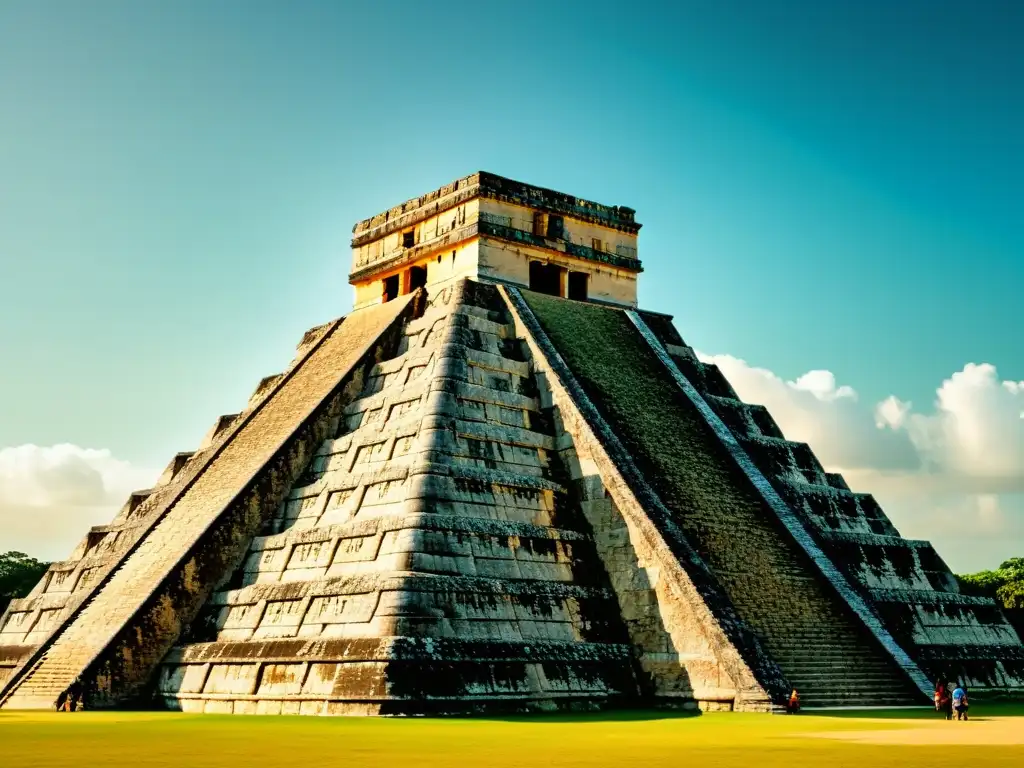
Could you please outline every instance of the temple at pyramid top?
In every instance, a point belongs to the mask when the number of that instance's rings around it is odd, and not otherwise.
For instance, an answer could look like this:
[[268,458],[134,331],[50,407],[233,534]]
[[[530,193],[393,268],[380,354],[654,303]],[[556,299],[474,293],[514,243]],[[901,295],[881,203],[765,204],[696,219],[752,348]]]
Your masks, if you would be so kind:
[[356,289],[355,308],[385,302],[423,286],[431,288],[463,278],[510,284],[555,296],[629,307],[637,306],[637,276],[642,270],[637,254],[637,237],[640,227],[632,208],[605,205],[479,171],[357,223],[353,230],[353,265],[350,281]]

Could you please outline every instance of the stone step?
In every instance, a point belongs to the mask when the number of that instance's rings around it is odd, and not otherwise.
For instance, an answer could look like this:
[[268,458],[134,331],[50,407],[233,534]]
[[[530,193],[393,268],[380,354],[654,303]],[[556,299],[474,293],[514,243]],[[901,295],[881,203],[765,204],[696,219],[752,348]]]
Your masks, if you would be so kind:
[[827,698],[805,697],[801,694],[801,701],[802,707],[807,709],[844,708],[902,707],[915,705],[919,702],[910,700],[905,697],[896,696],[872,698]]
[[862,652],[862,646],[854,642],[837,642],[831,638],[823,637],[818,641],[807,638],[791,638],[777,635],[770,640],[770,644],[774,647],[786,650],[812,650],[816,652],[821,650],[838,652],[846,655],[857,652]]
[[877,660],[870,657],[851,654],[845,654],[841,652],[783,652],[772,653],[773,657],[780,662],[795,664],[812,663],[828,663],[836,666],[849,667],[855,665],[865,668],[889,669],[888,665],[880,664]]
[[[856,674],[860,678],[869,678],[892,679],[892,672],[885,667],[871,667],[858,666],[854,667],[841,667],[840,672]],[[793,667],[800,669],[801,674],[826,674],[835,676],[837,669],[835,665],[827,663],[804,662]],[[785,662],[781,662],[783,669],[787,666]]]
[[4,708],[12,710],[50,710],[55,708],[56,702],[56,697],[44,695],[35,695],[29,694],[12,696],[4,702]]
[[887,667],[885,663],[872,656],[858,653],[844,649],[806,648],[784,648],[770,647],[774,657],[793,660],[824,661],[838,660],[843,661],[857,661],[861,663],[872,664]]
[[[840,689],[831,689],[823,687],[803,686],[805,687],[795,686],[799,693],[801,699],[807,701],[838,700],[853,701],[857,700],[865,702],[883,700],[892,702],[901,700],[906,703],[910,698],[901,691],[890,689],[864,689],[860,690]],[[915,699],[913,703],[922,703]]]
[[797,689],[801,697],[818,698],[842,698],[846,699],[855,698],[867,699],[872,698],[906,698],[906,694],[889,686],[843,687],[834,686],[826,684],[817,684],[806,681],[802,684],[798,681],[791,684]]
[[799,689],[804,688],[810,691],[826,691],[836,693],[840,692],[844,694],[871,693],[899,693],[895,691],[891,680],[851,680],[845,681],[824,675],[816,676],[793,677],[789,679],[790,684]]
[[779,649],[780,652],[797,651],[838,653],[848,656],[852,653],[859,653],[866,656],[872,655],[859,644],[851,643],[839,643],[823,638],[819,643],[806,640],[799,640],[791,641],[787,638],[776,636],[769,639],[769,645],[773,648]]
[[802,665],[797,669],[795,669],[791,676],[799,676],[809,678],[827,677],[831,679],[856,679],[860,681],[871,681],[884,680],[893,681],[892,673],[887,670],[866,670],[862,669],[850,670],[845,669],[839,670],[840,674],[850,677],[838,677],[834,667]]

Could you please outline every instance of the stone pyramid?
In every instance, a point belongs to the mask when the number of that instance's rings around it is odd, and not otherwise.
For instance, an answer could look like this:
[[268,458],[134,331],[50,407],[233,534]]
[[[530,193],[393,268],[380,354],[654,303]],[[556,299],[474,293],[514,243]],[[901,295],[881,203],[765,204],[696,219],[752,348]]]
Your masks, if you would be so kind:
[[437,714],[658,705],[764,711],[778,709],[795,686],[807,707],[927,704],[933,677],[958,677],[982,694],[1024,693],[1024,647],[993,602],[960,594],[954,576],[927,542],[903,540],[870,495],[851,492],[840,476],[826,473],[806,445],[787,442],[765,409],[741,403],[716,367],[700,363],[665,316],[636,310],[636,225],[630,209],[608,207],[480,172],[356,225],[354,243],[355,312],[307,333],[286,373],[263,379],[242,413],[220,418],[197,452],[177,454],[154,489],[134,493],[110,525],[92,529],[69,560],[55,564],[28,598],[14,601],[0,621],[0,706],[50,709],[71,690],[81,690],[85,707],[165,707],[201,713]]

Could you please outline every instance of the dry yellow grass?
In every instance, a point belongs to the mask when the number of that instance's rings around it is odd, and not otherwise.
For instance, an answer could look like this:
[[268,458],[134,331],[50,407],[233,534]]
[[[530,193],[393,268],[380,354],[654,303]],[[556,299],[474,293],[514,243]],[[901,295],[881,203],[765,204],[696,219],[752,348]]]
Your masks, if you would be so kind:
[[921,711],[852,716],[801,715],[796,717],[738,714],[668,716],[656,713],[496,719],[406,719],[194,716],[169,713],[0,713],[0,765],[4,768],[174,766],[178,768],[210,768],[302,765],[359,767],[530,766],[557,768],[572,766],[743,766],[747,768],[838,766],[1003,766],[1024,765],[1024,709],[977,706],[976,717],[968,723],[948,723]]

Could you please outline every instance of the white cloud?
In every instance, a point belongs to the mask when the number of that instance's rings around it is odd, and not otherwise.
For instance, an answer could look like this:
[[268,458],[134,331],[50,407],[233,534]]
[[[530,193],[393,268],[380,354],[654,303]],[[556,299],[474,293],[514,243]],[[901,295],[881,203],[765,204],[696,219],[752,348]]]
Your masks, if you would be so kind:
[[904,426],[908,415],[912,407],[912,403],[902,401],[894,395],[890,396],[878,404],[875,409],[875,419],[876,427],[898,429]]
[[882,469],[917,469],[920,465],[920,457],[908,435],[896,432],[883,432],[877,428],[874,413],[861,404],[855,390],[847,385],[838,385],[832,372],[821,370],[808,372],[794,381],[786,381],[769,370],[751,366],[743,360],[727,355],[708,356],[698,353],[701,359],[718,365],[742,400],[766,406],[789,439],[810,444],[822,462],[835,471],[842,471],[869,468]]
[[1024,422],[1020,415],[1024,408],[1024,382],[1000,381],[995,366],[971,363],[946,380],[937,391],[935,414],[910,414],[905,428],[923,458],[939,470],[992,483],[992,490],[1011,490],[1024,491]]
[[1007,557],[1024,554],[1024,408],[1024,382],[1002,381],[992,364],[969,364],[937,386],[935,402],[925,411],[893,395],[874,405],[862,403],[853,387],[838,385],[832,372],[816,370],[790,381],[729,355],[698,355],[702,360],[717,364],[743,400],[765,405],[788,438],[808,443],[828,470],[842,472],[853,489],[873,493],[905,536],[932,539],[952,567],[970,570],[991,567]]
[[0,449],[0,551],[17,549],[44,560],[66,558],[91,526],[107,523],[133,490],[149,487],[155,480],[157,473],[115,458],[109,450],[83,448],[69,444],[42,446],[28,444]]

